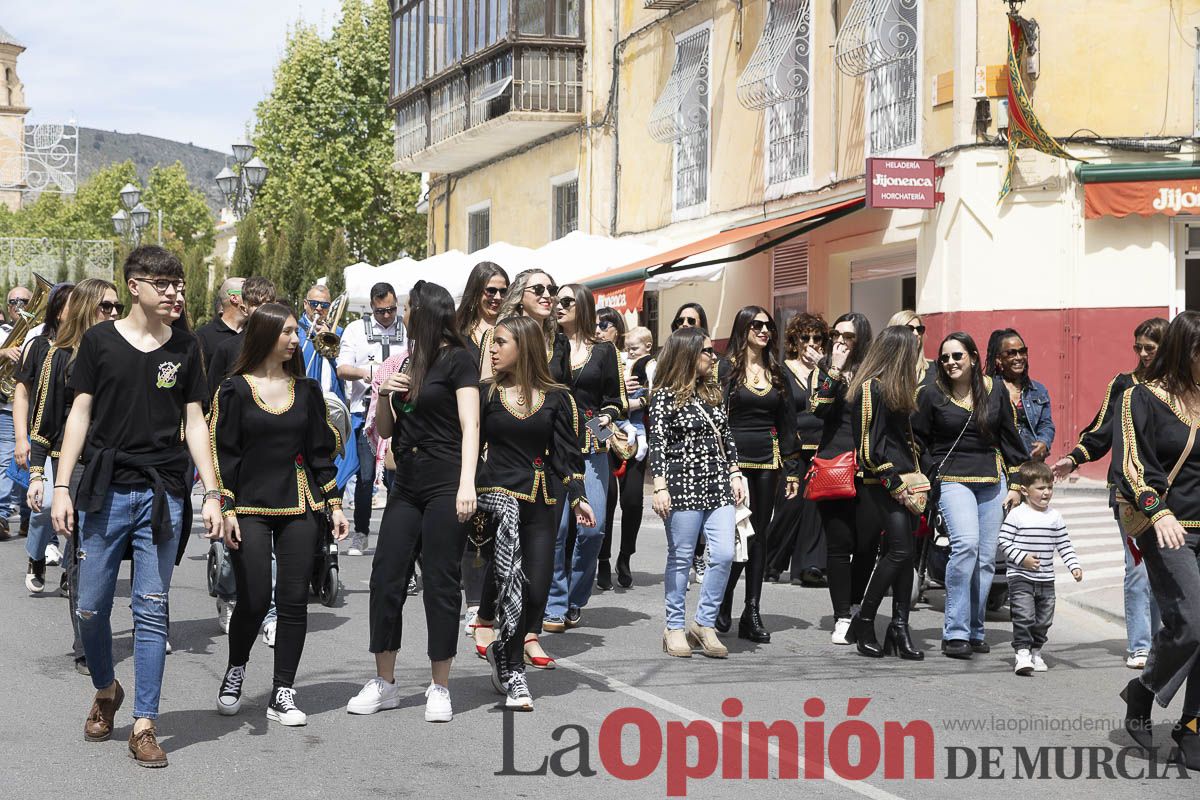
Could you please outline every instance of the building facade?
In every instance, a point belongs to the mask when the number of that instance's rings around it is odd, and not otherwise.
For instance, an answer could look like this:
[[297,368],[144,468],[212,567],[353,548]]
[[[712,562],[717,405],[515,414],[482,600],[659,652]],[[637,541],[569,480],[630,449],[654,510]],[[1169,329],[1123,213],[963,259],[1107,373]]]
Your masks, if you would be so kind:
[[0,26],[0,203],[15,211],[20,208],[24,168],[23,158],[25,117],[30,109],[26,106],[23,86],[17,74],[17,60],[26,47]]

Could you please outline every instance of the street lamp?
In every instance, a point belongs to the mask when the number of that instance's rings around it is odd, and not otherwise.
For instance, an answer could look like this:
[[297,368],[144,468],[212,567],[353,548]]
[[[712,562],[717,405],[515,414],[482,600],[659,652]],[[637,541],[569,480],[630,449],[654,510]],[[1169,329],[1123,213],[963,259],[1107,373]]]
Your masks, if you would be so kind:
[[112,215],[111,219],[113,224],[114,230],[118,236],[129,241],[134,248],[140,244],[142,234],[150,219],[150,212],[141,201],[141,191],[139,187],[131,183],[127,183],[120,191],[119,200],[123,208]]
[[215,178],[218,187],[237,220],[241,220],[249,211],[255,197],[265,182],[269,171],[264,162],[255,156],[255,147],[249,143],[232,145],[233,157],[237,167],[236,171],[226,165]]

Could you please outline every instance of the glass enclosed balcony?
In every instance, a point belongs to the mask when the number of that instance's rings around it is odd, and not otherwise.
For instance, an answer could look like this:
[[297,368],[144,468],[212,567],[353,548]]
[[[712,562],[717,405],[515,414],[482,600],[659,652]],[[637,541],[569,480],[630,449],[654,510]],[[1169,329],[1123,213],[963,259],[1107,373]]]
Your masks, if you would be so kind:
[[393,0],[391,107],[396,112],[395,166],[402,171],[448,173],[462,171],[579,124],[582,120],[583,0]]

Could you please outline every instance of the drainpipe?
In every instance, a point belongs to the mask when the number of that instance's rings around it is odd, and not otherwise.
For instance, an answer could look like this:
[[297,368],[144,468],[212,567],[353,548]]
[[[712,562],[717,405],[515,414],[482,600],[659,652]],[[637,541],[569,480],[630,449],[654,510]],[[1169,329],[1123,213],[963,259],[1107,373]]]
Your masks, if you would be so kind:
[[622,45],[620,41],[620,0],[613,0],[613,76],[610,102],[612,111],[613,141],[613,156],[611,190],[612,194],[609,236],[616,237],[619,201],[620,150],[619,141],[619,83],[620,79],[619,66]]

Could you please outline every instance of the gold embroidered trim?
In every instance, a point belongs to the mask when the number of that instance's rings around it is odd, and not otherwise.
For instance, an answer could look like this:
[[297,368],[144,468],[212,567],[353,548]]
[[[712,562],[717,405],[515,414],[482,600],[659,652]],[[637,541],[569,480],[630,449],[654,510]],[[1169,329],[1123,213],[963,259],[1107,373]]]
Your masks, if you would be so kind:
[[296,382],[295,378],[290,378],[288,390],[289,394],[288,400],[285,406],[277,409],[270,406],[262,400],[257,387],[251,376],[247,374],[242,375],[249,387],[254,401],[260,408],[266,412],[276,416],[284,414],[292,408],[294,404],[296,393],[295,388]]

